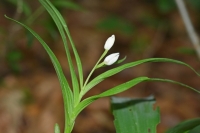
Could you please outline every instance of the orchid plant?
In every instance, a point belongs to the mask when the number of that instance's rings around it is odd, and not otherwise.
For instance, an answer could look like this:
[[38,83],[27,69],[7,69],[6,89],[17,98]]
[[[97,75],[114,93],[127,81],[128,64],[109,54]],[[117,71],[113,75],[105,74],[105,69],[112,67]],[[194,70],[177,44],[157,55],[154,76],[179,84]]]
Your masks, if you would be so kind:
[[[111,69],[99,75],[91,80],[90,78],[94,71],[98,68],[100,68],[106,65],[111,65],[115,63],[117,64],[123,62],[124,59],[118,60],[120,53],[114,53],[109,55],[105,58],[105,57],[115,42],[115,36],[113,35],[106,40],[104,47],[105,50],[91,71],[88,76],[84,82],[82,65],[81,60],[77,51],[74,44],[66,23],[64,19],[57,9],[55,8],[49,0],[39,0],[39,1],[49,13],[57,26],[61,36],[64,46],[66,53],[67,58],[69,65],[70,72],[72,80],[72,86],[70,86],[67,80],[64,75],[62,68],[58,60],[52,51],[42,38],[34,31],[30,28],[24,24],[18,21],[13,19],[6,16],[6,18],[15,22],[19,24],[25,28],[33,34],[42,45],[48,54],[52,62],[58,77],[60,83],[63,96],[64,106],[65,120],[65,124],[64,133],[71,133],[75,124],[75,120],[79,113],[85,108],[89,105],[96,100],[100,98],[114,95],[124,91],[134,86],[139,83],[146,81],[154,81],[169,82],[181,85],[191,89],[199,93],[199,91],[191,87],[181,83],[172,80],[166,79],[153,78],[145,77],[140,77],[134,78],[126,82],[109,89],[101,94],[96,95],[83,99],[83,96],[96,85],[98,84],[107,78],[120,72],[123,70],[148,62],[170,62],[180,64],[188,67],[194,71],[198,75],[199,75],[192,67],[187,64],[183,62],[171,59],[163,58],[152,58],[140,60],[124,64],[120,66]],[[73,54],[75,58],[78,71],[78,75],[76,75],[75,70],[74,64],[72,62],[71,54],[68,46],[71,46]],[[60,129],[57,123],[55,126],[55,133],[60,133]],[[69,39],[69,44],[67,43],[67,39]],[[105,59],[102,61],[103,57]]]

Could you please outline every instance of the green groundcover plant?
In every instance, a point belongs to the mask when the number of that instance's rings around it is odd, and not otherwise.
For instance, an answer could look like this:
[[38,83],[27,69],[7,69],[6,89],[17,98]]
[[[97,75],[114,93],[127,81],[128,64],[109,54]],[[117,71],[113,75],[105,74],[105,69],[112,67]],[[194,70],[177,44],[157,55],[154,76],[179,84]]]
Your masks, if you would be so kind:
[[[75,120],[79,113],[90,104],[96,100],[103,97],[113,96],[114,95],[124,91],[142,82],[149,81],[154,81],[169,82],[181,85],[188,88],[200,93],[199,91],[191,87],[181,83],[172,80],[166,79],[155,78],[143,77],[138,77],[121,84],[109,89],[101,94],[96,95],[83,99],[83,96],[96,85],[101,82],[107,78],[124,70],[144,63],[151,62],[168,62],[180,64],[185,66],[189,68],[194,71],[198,75],[199,75],[192,67],[187,64],[183,62],[171,59],[163,58],[152,58],[140,60],[124,64],[117,67],[111,69],[103,73],[92,79],[89,79],[95,70],[104,66],[108,65],[117,64],[123,62],[125,58],[120,60],[118,60],[120,53],[115,53],[111,54],[105,57],[113,45],[115,40],[115,36],[113,35],[108,38],[104,46],[105,50],[89,74],[85,81],[84,79],[81,60],[77,51],[74,44],[66,23],[62,16],[49,0],[38,0],[42,5],[48,12],[51,16],[55,23],[60,33],[65,49],[70,71],[71,76],[72,80],[72,85],[71,87],[66,79],[61,66],[58,60],[52,51],[42,38],[34,31],[30,28],[24,24],[18,21],[13,19],[6,16],[6,18],[15,22],[19,24],[25,28],[33,34],[42,45],[48,54],[52,62],[58,77],[60,83],[63,96],[64,105],[65,121],[64,133],[71,133],[75,124]],[[74,64],[72,62],[72,56],[69,49],[70,45],[72,48],[73,56],[75,56],[76,64],[78,70],[78,74],[76,76]],[[60,129],[57,123],[55,126],[55,133],[60,133]],[[67,39],[69,41],[69,45],[68,43]]]

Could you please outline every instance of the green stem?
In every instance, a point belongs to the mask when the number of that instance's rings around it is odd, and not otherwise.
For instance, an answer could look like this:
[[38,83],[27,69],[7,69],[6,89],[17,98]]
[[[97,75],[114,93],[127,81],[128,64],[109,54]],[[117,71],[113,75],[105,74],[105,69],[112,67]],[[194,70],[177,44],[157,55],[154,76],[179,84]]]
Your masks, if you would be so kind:
[[74,124],[70,125],[67,125],[65,128],[65,129],[64,133],[71,133],[73,129],[74,125]]
[[96,68],[100,68],[98,67],[100,60],[101,62],[102,58],[104,58],[108,51],[109,50],[105,50],[104,52],[99,59],[89,74],[82,88],[81,87],[81,91],[79,95],[79,102],[81,100],[83,95],[82,96],[83,91],[87,84],[91,76]]
[[108,50],[105,50],[103,54],[102,54],[100,58],[95,65],[89,74],[83,86],[82,90],[84,90],[84,89],[88,82],[95,69],[96,69],[99,63],[106,54],[107,54]]
[[[65,126],[64,133],[71,133],[74,127],[75,121],[76,118],[72,115],[70,119],[71,119],[69,123],[67,123],[69,122],[65,123]],[[68,119],[69,119],[69,118],[68,117]]]

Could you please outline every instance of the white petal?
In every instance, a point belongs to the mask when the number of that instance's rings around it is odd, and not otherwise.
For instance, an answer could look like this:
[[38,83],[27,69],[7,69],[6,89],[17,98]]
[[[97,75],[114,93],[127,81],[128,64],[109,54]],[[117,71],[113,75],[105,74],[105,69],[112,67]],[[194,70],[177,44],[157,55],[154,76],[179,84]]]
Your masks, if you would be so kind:
[[113,36],[109,37],[105,43],[104,48],[105,50],[109,50],[113,45],[115,41],[115,35],[111,35]]
[[119,53],[114,53],[109,55],[104,59],[104,63],[107,65],[111,65],[117,61],[119,57]]

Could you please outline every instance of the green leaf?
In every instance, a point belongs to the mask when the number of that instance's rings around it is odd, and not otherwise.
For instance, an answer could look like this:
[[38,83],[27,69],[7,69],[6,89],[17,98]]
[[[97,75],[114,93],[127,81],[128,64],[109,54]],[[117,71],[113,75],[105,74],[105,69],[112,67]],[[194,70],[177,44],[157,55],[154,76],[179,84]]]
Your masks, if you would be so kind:
[[168,79],[152,78],[151,78],[147,81],[156,81],[163,82],[167,82],[180,85],[184,87],[188,88],[200,94],[200,91],[195,89],[194,88],[182,83]]
[[144,63],[151,62],[168,62],[180,64],[188,67],[192,70],[199,76],[200,76],[192,67],[185,63],[180,61],[166,58],[150,58],[146,59],[140,60],[134,62],[128,63],[112,69],[105,72],[101,74],[96,77],[91,81],[88,84],[85,88],[84,93],[83,91],[83,95],[88,92],[91,88],[92,85],[92,87],[99,83],[105,79],[118,73],[128,68],[130,68]]
[[[65,35],[64,28],[66,27],[66,23],[63,22],[64,20],[60,13],[58,11],[50,2],[51,1],[45,0],[40,0],[40,2],[49,13],[53,19],[57,26],[63,41],[65,50],[66,52],[67,57],[70,69],[71,76],[72,80],[73,91],[74,97],[74,103],[73,105],[77,103],[78,102],[79,92],[79,84],[76,76],[74,67],[72,61],[69,49],[67,43],[66,37]],[[76,57],[77,54],[78,53],[74,53]],[[80,70],[80,65],[78,67]],[[74,51],[74,48],[73,49]],[[78,63],[77,64],[78,66]],[[82,71],[82,68],[81,69]]]
[[111,100],[111,108],[115,119],[114,120],[114,124],[116,129],[116,133],[156,133],[156,127],[160,121],[160,119],[159,108],[153,109],[153,105],[155,102],[155,100],[153,96],[149,96],[151,97],[143,98],[132,99],[130,98],[122,98],[112,97]]
[[82,89],[83,83],[83,74],[82,65],[79,54],[78,53],[75,46],[71,36],[69,30],[65,21],[61,14],[54,8],[54,10],[58,16],[60,21],[61,21],[61,22],[66,33],[68,37],[74,53],[75,57],[78,70],[79,78],[80,86]]
[[83,77],[82,64],[79,56],[73,41],[69,31],[66,23],[64,19],[57,9],[48,1],[47,1],[48,3],[51,7],[55,13],[57,17],[61,23],[65,31],[65,33],[66,33],[68,37],[74,53],[78,69],[80,83],[82,87],[83,81]]
[[60,133],[60,129],[58,124],[56,122],[55,127],[55,133]]
[[105,97],[114,95],[124,91],[134,86],[139,83],[149,79],[148,77],[138,77],[140,78],[136,78],[124,83],[110,89],[98,95],[92,96],[83,100],[84,101],[81,101],[75,109],[75,116],[77,116],[80,112],[81,111],[90,104],[96,100],[102,97]]
[[194,91],[195,91],[200,94],[200,91],[197,90],[189,86],[176,81],[171,80],[167,79],[153,78],[143,77],[140,77],[136,78],[124,83],[110,89],[98,95],[92,96],[83,100],[75,109],[75,116],[77,116],[80,112],[81,111],[90,104],[96,100],[100,98],[114,95],[122,92],[125,91],[138,84],[145,81],[152,81],[167,82],[180,85],[184,87],[188,88]]
[[115,64],[119,64],[123,62],[124,60],[125,62],[126,56],[122,59],[118,60]]
[[168,130],[166,133],[183,133],[194,128],[195,128],[195,127],[200,125],[200,118],[197,118],[193,119],[182,122],[176,126]]
[[59,62],[58,61],[56,57],[52,51],[49,47],[38,34],[28,27],[22,23],[20,23],[20,22],[8,17],[5,15],[6,18],[15,22],[19,24],[25,28],[33,34],[42,45],[48,54],[51,60],[56,71],[57,75],[58,76],[62,91],[63,97],[65,99],[64,102],[65,109],[66,107],[68,110],[69,111],[65,110],[66,112],[65,111],[66,116],[64,117],[66,117],[68,121],[67,120],[66,124],[71,123],[69,117],[71,113],[70,111],[74,108],[72,107],[73,103],[73,97],[72,92],[66,79],[63,72]]

